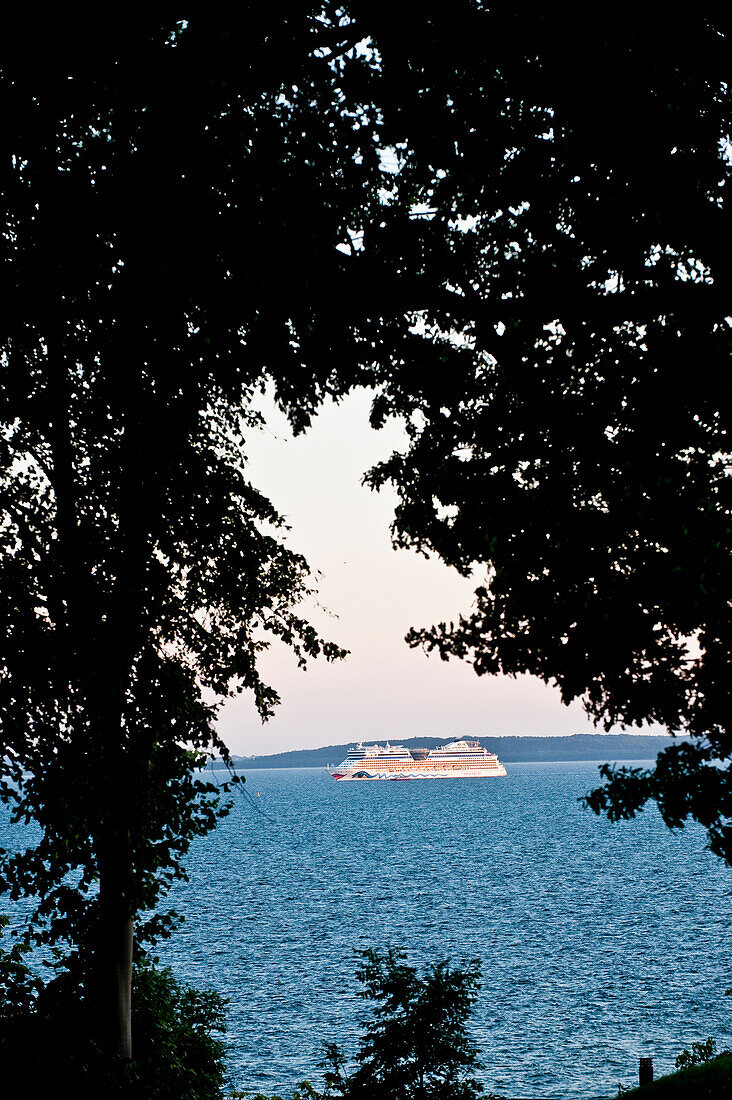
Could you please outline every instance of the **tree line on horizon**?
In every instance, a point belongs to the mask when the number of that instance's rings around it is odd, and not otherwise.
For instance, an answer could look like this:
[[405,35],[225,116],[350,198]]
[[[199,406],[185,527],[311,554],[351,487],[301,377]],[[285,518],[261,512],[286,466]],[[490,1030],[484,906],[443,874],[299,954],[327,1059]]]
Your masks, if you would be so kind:
[[[673,742],[670,736],[651,734],[580,734],[536,736],[532,735],[503,735],[489,736],[462,734],[450,738],[416,737],[390,739],[395,743],[406,746],[434,748],[462,738],[479,741],[487,750],[496,752],[503,762],[536,761],[543,758],[561,760],[605,759],[614,755],[616,759],[653,759]],[[273,766],[285,766],[309,760],[318,765],[325,763],[337,764],[336,755],[343,754],[355,743],[350,742],[307,749],[294,749],[271,754],[231,755],[230,762],[236,767],[251,767],[257,763],[267,761]],[[365,743],[383,743],[386,738],[365,738]],[[228,762],[222,760],[214,762],[217,766],[228,767]],[[593,755],[579,755],[588,752]]]
[[162,901],[192,842],[226,813],[226,791],[199,774],[206,761],[229,753],[214,724],[219,703],[236,691],[251,691],[263,721],[273,714],[279,695],[260,675],[259,656],[273,640],[291,647],[300,663],[346,656],[336,641],[320,637],[301,610],[317,586],[308,562],[287,547],[285,519],[246,477],[246,441],[261,425],[257,397],[268,386],[296,432],[305,431],[323,403],[363,386],[373,392],[372,425],[397,416],[406,426],[410,445],[367,474],[368,484],[395,488],[394,545],[436,555],[464,575],[481,572],[473,607],[448,623],[413,628],[408,644],[470,663],[478,675],[530,673],[558,686],[566,704],[579,698],[598,725],[656,724],[684,736],[661,751],[653,769],[608,768],[588,804],[617,820],[655,800],[668,826],[701,821],[714,853],[731,863],[729,362],[732,326],[728,240],[732,84],[728,78],[730,17],[710,4],[663,14],[620,6],[577,23],[569,11],[487,8],[473,0],[407,13],[385,3],[323,1],[297,10],[244,3],[231,16],[210,11],[179,20],[161,15],[18,11],[6,17],[0,48],[3,336],[0,381],[0,644],[1,794],[15,822],[35,822],[41,839],[25,852],[0,852],[0,890],[36,900],[26,937],[60,953],[44,995],[59,1015],[73,1002],[80,1060],[88,1042],[113,1066],[131,1059],[133,960],[176,926]]

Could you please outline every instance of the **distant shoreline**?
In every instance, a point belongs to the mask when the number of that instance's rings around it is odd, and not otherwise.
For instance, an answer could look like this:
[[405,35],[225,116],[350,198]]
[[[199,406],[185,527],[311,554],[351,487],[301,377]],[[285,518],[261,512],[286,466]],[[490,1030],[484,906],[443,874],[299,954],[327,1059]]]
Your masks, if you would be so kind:
[[[236,767],[244,770],[248,773],[253,772],[273,770],[313,770],[320,771],[327,770],[327,765],[305,765],[267,766],[260,764],[253,766],[237,762]],[[599,764],[603,762],[598,759],[581,760],[577,759],[567,760],[558,760],[533,760],[511,761],[510,764],[551,764],[576,763]],[[654,757],[639,757],[615,762],[620,763],[631,761],[638,764],[649,764],[654,762]]]
[[[487,751],[497,753],[502,763],[583,762],[612,762],[652,760],[665,748],[674,743],[675,739],[668,736],[632,734],[579,734],[555,737],[513,736],[478,737],[468,734],[456,734],[455,738],[413,737],[405,739],[391,738],[392,743],[413,747],[435,748],[459,737],[480,741]],[[354,740],[340,744],[268,755],[246,756],[231,756],[237,769],[258,770],[277,768],[320,768],[339,765],[349,748],[355,744]],[[384,743],[388,737],[366,739],[366,743]],[[225,767],[222,761],[214,761],[213,767]]]

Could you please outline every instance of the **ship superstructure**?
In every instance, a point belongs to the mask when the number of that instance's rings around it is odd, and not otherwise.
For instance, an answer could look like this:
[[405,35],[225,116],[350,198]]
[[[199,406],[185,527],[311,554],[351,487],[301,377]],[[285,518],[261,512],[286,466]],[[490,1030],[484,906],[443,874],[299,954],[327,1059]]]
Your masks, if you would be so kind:
[[349,750],[345,760],[330,773],[337,780],[393,780],[500,777],[507,774],[496,754],[488,753],[478,741],[458,740],[435,749],[417,748],[410,750],[403,746],[358,744]]

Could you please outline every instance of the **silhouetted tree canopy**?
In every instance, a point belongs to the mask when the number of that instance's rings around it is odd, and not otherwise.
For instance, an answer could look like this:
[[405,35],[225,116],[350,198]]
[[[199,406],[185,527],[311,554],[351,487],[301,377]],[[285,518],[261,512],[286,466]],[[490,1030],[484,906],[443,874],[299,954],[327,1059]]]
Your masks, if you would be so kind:
[[[299,658],[340,656],[337,646],[322,641],[297,610],[311,586],[307,564],[280,543],[281,517],[243,476],[243,434],[257,421],[250,402],[268,380],[298,428],[333,386],[334,364],[349,378],[362,353],[344,351],[343,326],[332,323],[331,289],[341,280],[349,238],[379,202],[380,159],[360,93],[373,68],[327,5],[292,15],[251,5],[225,20],[200,15],[187,24],[150,16],[32,14],[6,19],[0,51],[0,98],[4,132],[2,266],[4,318],[0,414],[0,466],[3,519],[0,527],[2,792],[17,820],[37,821],[42,835],[34,849],[2,859],[2,885],[12,893],[38,896],[34,935],[72,946],[85,973],[103,1044],[128,1054],[133,916],[155,905],[194,836],[213,827],[220,793],[193,772],[213,752],[225,755],[204,690],[219,699],[239,689],[251,689],[265,718],[278,698],[258,674],[257,657],[272,636],[292,646]],[[351,47],[348,67],[333,57]],[[147,932],[163,929],[159,915]]]
[[[477,673],[530,673],[559,686],[564,702],[582,698],[591,717],[607,726],[653,722],[691,737],[662,752],[653,771],[606,769],[608,784],[588,798],[592,808],[629,817],[654,798],[669,826],[693,817],[707,826],[711,849],[732,862],[732,781],[730,773],[730,375],[732,312],[730,253],[730,25],[715,6],[664,11],[621,5],[578,24],[575,11],[530,12],[466,4],[398,28],[396,20],[379,42],[386,72],[403,59],[393,142],[406,151],[394,188],[421,205],[391,291],[398,300],[401,271],[409,269],[414,291],[411,334],[403,339],[399,362],[385,360],[375,417],[402,415],[411,446],[370,473],[372,486],[392,482],[400,496],[394,527],[395,544],[434,553],[466,575],[479,571],[475,604],[455,622],[412,630],[409,643],[470,661]],[[441,291],[427,300],[430,276],[441,269]],[[398,200],[387,212],[402,217]]]

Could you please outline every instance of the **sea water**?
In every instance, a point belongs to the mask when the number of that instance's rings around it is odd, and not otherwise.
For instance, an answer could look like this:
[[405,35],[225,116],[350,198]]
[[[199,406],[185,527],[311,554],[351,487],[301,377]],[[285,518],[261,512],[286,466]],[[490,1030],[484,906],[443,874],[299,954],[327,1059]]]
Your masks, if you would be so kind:
[[721,1046],[732,1045],[732,1014],[729,919],[732,872],[705,849],[705,831],[696,825],[671,834],[653,807],[634,821],[613,825],[580,806],[579,797],[597,783],[597,764],[509,764],[506,779],[337,783],[322,769],[246,771],[246,792],[216,832],[195,845],[188,861],[190,882],[176,889],[172,903],[187,915],[185,924],[162,953],[178,974],[197,985],[215,987],[229,998],[228,1069],[231,1086],[284,1093],[303,1077],[318,1081],[324,1043],[335,1040],[348,1052],[356,1049],[364,1005],[354,975],[358,948],[394,946],[419,966],[441,959],[480,959],[484,979],[472,1021],[487,1089],[510,1097],[583,1097],[616,1095],[618,1084],[637,1081],[638,1056],[653,1056],[656,1074],[672,1071],[676,1054],[693,1041],[713,1034]]
[[634,821],[613,825],[581,807],[578,798],[598,782],[596,763],[508,764],[506,779],[336,783],[324,769],[246,770],[246,789],[217,830],[194,844],[187,860],[190,880],[175,887],[169,904],[185,914],[185,924],[158,952],[180,977],[201,988],[216,988],[228,999],[227,1068],[229,1087],[286,1095],[303,1077],[318,1083],[324,1043],[335,1040],[347,1053],[355,1051],[366,1004],[357,997],[357,949],[398,948],[418,967],[439,960],[481,960],[483,979],[470,1026],[483,1062],[481,1077],[487,1090],[510,1097],[585,1098],[616,1095],[618,1083],[637,1082],[638,1056],[653,1056],[656,1075],[673,1070],[675,1056],[691,1042],[712,1035],[721,1047],[732,1046],[732,1014],[729,919],[732,872],[705,849],[705,831],[696,825],[671,834],[653,807]]

